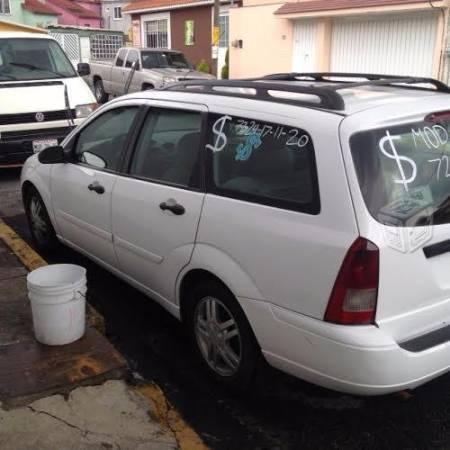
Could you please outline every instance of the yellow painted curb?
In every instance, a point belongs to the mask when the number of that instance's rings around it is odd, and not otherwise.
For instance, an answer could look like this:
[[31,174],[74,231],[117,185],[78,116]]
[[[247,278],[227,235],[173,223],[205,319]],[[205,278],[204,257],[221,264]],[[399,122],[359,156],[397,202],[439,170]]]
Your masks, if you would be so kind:
[[[134,389],[153,405],[156,417],[154,418],[173,432],[181,450],[209,450],[195,431],[185,422],[177,411],[170,405],[163,392],[157,385],[152,383],[138,387]],[[14,230],[10,227],[0,218],[0,237],[19,259],[29,271],[45,266],[48,263],[24,241],[18,236]]]
[[135,390],[149,401],[151,402],[154,408],[155,418],[163,425],[164,425],[173,432],[181,450],[208,450],[208,448],[203,442],[196,432],[187,424],[176,410],[169,403],[160,387],[153,383],[136,387]]
[[5,243],[14,253],[28,270],[31,271],[43,266],[47,265],[46,261],[38,254],[24,241],[16,234],[14,230],[10,227],[0,218],[0,237]]
[[[47,262],[23,240],[18,236],[14,230],[10,227],[0,218],[0,238],[18,258],[25,267],[30,272],[40,267],[46,266]],[[105,335],[105,324],[103,316],[91,305],[88,302],[87,307],[88,324],[98,330],[101,334]]]

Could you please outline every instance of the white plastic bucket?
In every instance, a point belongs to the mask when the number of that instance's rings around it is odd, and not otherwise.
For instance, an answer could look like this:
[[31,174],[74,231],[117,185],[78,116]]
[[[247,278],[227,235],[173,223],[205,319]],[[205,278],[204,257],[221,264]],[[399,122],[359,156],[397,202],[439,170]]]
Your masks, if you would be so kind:
[[31,303],[34,331],[36,339],[43,344],[52,345],[64,345],[76,341],[84,335],[85,329],[85,315],[86,271],[83,267],[69,264],[56,264],[42,267],[29,273],[27,277],[28,295]]

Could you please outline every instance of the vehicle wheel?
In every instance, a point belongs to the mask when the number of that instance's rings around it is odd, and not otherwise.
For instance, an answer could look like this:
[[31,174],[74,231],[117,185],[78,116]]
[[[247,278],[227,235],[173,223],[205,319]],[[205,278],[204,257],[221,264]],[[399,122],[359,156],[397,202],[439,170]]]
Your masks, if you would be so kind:
[[109,97],[107,93],[105,92],[102,80],[96,80],[94,84],[94,94],[96,99],[99,104],[102,104],[107,102]]
[[241,390],[246,388],[252,380],[260,353],[259,346],[242,309],[230,291],[220,283],[212,280],[196,285],[189,296],[189,309],[187,313],[187,323],[192,340],[197,353],[202,363],[211,375],[217,380],[235,389]]
[[32,188],[28,193],[25,199],[25,210],[32,238],[38,250],[45,252],[49,252],[55,249],[58,244],[58,240],[44,203],[41,197],[36,189]]
[[154,89],[154,86],[152,85],[146,84],[142,86],[142,91],[145,91]]

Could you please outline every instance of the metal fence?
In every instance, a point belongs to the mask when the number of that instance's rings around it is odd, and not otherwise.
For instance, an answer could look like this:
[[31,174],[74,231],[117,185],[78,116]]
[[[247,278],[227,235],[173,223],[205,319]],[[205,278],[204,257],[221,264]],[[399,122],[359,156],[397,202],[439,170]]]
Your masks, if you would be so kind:
[[123,35],[103,34],[95,34],[90,36],[91,52],[91,57],[94,59],[113,59],[118,51],[123,45]]
[[67,55],[69,59],[74,65],[78,64],[81,60],[80,40],[78,34],[54,33],[50,33],[51,36],[56,39],[63,49]]

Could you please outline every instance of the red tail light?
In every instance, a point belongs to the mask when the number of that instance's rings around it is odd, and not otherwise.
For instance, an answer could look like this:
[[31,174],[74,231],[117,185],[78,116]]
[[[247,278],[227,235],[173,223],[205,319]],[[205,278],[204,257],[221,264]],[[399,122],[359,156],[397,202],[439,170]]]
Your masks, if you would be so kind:
[[346,255],[335,282],[328,304],[324,319],[325,321],[339,324],[352,325],[361,325],[374,323],[375,318],[378,288],[379,268],[379,250],[377,246],[371,242],[363,238],[358,238],[351,246]]

